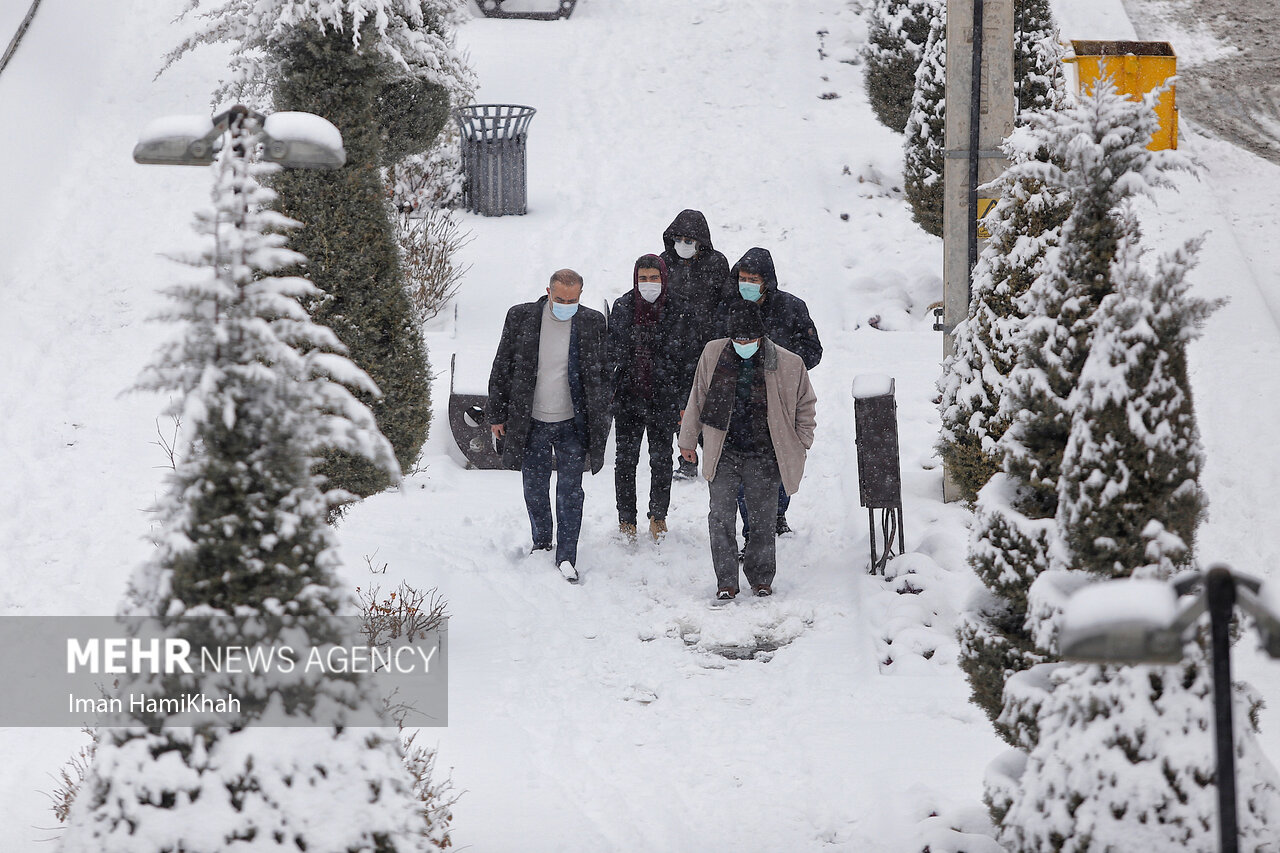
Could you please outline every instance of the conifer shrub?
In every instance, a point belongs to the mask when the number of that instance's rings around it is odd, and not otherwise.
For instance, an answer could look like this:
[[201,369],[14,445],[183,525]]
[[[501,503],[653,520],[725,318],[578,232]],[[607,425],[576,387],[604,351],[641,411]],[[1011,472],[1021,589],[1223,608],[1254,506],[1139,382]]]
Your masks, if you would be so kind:
[[[411,470],[426,439],[430,422],[430,377],[424,340],[403,286],[401,266],[380,170],[383,159],[376,105],[385,75],[383,58],[375,52],[358,50],[348,32],[302,23],[272,48],[281,73],[273,93],[275,109],[311,111],[333,122],[343,134],[348,164],[336,172],[285,171],[272,181],[279,194],[278,210],[303,224],[291,242],[309,260],[302,271],[324,292],[307,306],[316,321],[332,329],[349,348],[352,360],[372,378],[380,393],[362,396],[394,450],[401,470]],[[335,486],[363,498],[391,484],[385,473],[358,457],[339,451],[330,453],[320,471]]]
[[904,129],[904,191],[915,221],[928,234],[941,238],[943,230],[943,204],[945,148],[946,4],[936,1],[930,14],[931,22],[929,32],[915,76],[910,115]]
[[865,83],[870,104],[879,121],[892,130],[902,133],[910,115],[916,74],[930,30],[934,0],[877,0],[871,8],[868,41],[864,49]]
[[[268,209],[272,194],[257,181],[265,169],[234,154],[238,145],[227,144],[215,165],[214,209],[196,217],[206,248],[187,261],[204,274],[168,288],[171,319],[183,330],[150,364],[138,385],[170,397],[169,415],[182,415],[181,452],[158,509],[159,529],[153,554],[131,577],[123,614],[148,618],[203,657],[207,648],[350,645],[352,609],[337,587],[335,546],[325,513],[342,495],[324,489],[313,471],[325,448],[337,447],[365,458],[392,478],[398,475],[392,449],[351,389],[373,392],[373,383],[344,356],[344,347],[331,330],[313,323],[299,302],[319,292],[305,279],[277,275],[303,260],[286,247],[284,233],[296,223]],[[138,711],[131,702],[125,720],[103,732],[72,807],[60,849],[69,853],[255,850],[369,850],[387,853],[420,849],[421,817],[399,739],[331,722],[346,713],[379,713],[359,672],[319,676],[304,669],[288,681],[196,667],[188,671],[130,673],[120,677],[119,693],[173,701],[186,695],[235,695],[218,720],[174,716],[164,705]],[[268,715],[282,715],[295,725],[275,729],[254,725]]]

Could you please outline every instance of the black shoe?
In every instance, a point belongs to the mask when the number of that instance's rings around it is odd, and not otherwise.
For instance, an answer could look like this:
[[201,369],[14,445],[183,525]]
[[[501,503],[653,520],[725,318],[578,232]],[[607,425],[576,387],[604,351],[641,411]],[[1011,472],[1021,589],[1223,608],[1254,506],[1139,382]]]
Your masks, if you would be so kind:
[[674,480],[694,480],[698,475],[697,464],[681,459],[679,466],[673,472],[672,476]]
[[780,514],[777,516],[776,527],[776,534],[781,535],[794,532],[793,531],[788,524],[785,514]]
[[534,543],[529,552],[531,555],[539,551],[550,551],[554,549],[551,543],[543,544]]

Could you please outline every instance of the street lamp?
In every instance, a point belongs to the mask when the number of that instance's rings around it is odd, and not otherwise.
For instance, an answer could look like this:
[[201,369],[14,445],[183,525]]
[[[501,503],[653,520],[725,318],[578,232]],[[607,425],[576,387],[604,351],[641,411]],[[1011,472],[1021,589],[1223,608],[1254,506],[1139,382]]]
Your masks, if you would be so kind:
[[[1089,585],[1072,596],[1064,608],[1060,645],[1062,658],[1097,663],[1126,663],[1175,664],[1183,659],[1183,650],[1202,614],[1209,613],[1210,626],[1221,852],[1238,852],[1234,741],[1231,694],[1230,623],[1235,604],[1254,619],[1268,656],[1280,658],[1280,591],[1275,583],[1262,584],[1256,579],[1232,571],[1227,565],[1216,564],[1203,573],[1184,574],[1170,582],[1134,579],[1110,581]],[[1204,590],[1189,602],[1179,605],[1178,599],[1202,585]]]
[[314,169],[337,169],[345,165],[345,154],[341,134],[334,125],[322,117],[302,112],[278,112],[268,116],[237,105],[211,119],[202,115],[174,115],[155,120],[144,129],[133,151],[133,159],[140,164],[157,165],[208,165],[213,163],[224,136],[230,130],[234,138],[243,132],[260,136],[262,159],[289,168]]

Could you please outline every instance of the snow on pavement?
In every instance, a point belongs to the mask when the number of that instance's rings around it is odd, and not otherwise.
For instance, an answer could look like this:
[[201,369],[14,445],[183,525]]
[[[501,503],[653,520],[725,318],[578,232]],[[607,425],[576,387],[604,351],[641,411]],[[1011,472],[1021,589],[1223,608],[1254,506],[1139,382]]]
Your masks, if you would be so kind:
[[[967,511],[939,502],[934,391],[941,346],[926,306],[940,296],[940,244],[913,225],[902,197],[900,139],[872,119],[853,59],[866,27],[845,2],[583,0],[569,22],[471,21],[461,33],[481,78],[480,102],[526,103],[539,109],[529,132],[529,216],[465,220],[476,235],[463,260],[473,265],[456,310],[429,326],[436,417],[422,466],[400,492],[365,501],[339,528],[349,584],[438,586],[452,609],[450,727],[424,731],[465,794],[456,807],[455,845],[479,850],[814,849],[896,851],[941,833],[934,811],[972,825],[986,763],[1001,750],[955,664],[954,617],[978,582],[964,567]],[[778,595],[712,607],[704,483],[676,483],[666,542],[625,545],[617,538],[611,466],[588,482],[578,588],[562,582],[544,553],[531,558],[518,474],[461,470],[445,420],[451,352],[483,375],[509,304],[537,297],[551,271],[567,265],[583,272],[592,304],[625,292],[635,256],[660,249],[660,231],[682,207],[702,209],[731,263],[753,244],[771,249],[784,287],[807,299],[827,351],[812,377],[819,396],[817,441],[789,516],[798,533],[779,541]],[[178,40],[167,8],[134,0],[129,14],[104,21],[80,63],[26,51],[0,81],[0,106],[31,103],[30,80],[56,79],[69,101],[50,104],[97,134],[95,145],[67,145],[57,123],[0,142],[0,155],[33,168],[3,175],[5,230],[22,235],[0,259],[0,284],[7,297],[4,399],[11,452],[0,476],[17,486],[0,515],[6,550],[1,613],[108,612],[145,551],[146,507],[159,479],[154,399],[116,395],[131,383],[164,331],[143,321],[158,305],[157,289],[182,271],[154,255],[191,245],[190,212],[207,201],[207,176],[199,170],[135,167],[127,158],[135,135],[156,115],[202,111],[220,70],[216,52],[196,55],[153,83],[160,56]],[[1198,139],[1223,173],[1164,199],[1146,227],[1161,245],[1215,224],[1197,280],[1233,293],[1192,354],[1214,506],[1201,553],[1267,565],[1275,549],[1264,533],[1274,451],[1258,438],[1274,420],[1271,367],[1280,338],[1264,307],[1276,268],[1262,248],[1275,176]],[[885,580],[867,575],[867,514],[859,507],[851,387],[857,374],[889,374],[897,384],[908,551]],[[53,821],[39,792],[80,738],[75,732],[0,730],[0,818],[17,850],[34,850]],[[62,32],[65,57],[84,36],[57,21],[78,8],[71,0],[44,0],[42,39]],[[1241,655],[1263,695],[1277,692],[1271,664]],[[31,174],[57,175],[55,189],[31,184]],[[370,576],[365,557],[387,574]]]

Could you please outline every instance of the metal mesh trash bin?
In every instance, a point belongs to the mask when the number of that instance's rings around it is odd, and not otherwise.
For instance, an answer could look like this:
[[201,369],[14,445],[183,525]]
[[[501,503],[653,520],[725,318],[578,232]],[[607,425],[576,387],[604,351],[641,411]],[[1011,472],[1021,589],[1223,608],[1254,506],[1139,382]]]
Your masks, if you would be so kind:
[[454,109],[453,114],[461,132],[463,168],[465,174],[464,203],[468,210],[488,216],[522,215],[527,212],[526,144],[528,126],[536,110],[527,106],[500,104],[479,104]]

